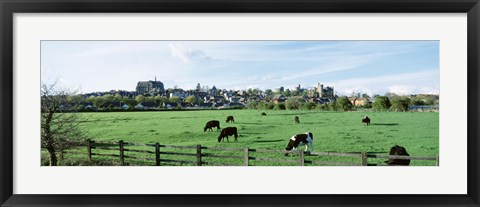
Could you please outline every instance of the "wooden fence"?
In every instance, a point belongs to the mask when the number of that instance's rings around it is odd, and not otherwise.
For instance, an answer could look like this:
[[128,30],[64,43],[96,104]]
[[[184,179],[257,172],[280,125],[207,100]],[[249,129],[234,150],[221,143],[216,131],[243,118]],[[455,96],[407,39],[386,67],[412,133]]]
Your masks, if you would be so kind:
[[[435,161],[435,165],[439,166],[439,156],[425,157],[391,155],[363,152],[349,152],[345,153],[337,152],[305,152],[301,150],[291,153],[299,155],[293,159],[285,159],[268,157],[252,156],[251,152],[262,153],[268,153],[276,155],[285,154],[285,151],[281,150],[254,149],[246,147],[242,148],[211,147],[198,145],[194,146],[181,146],[158,144],[160,143],[150,144],[128,143],[121,140],[117,143],[97,143],[91,140],[87,140],[87,155],[90,162],[96,157],[113,157],[118,158],[122,166],[126,165],[125,159],[142,160],[153,163],[157,166],[161,166],[164,163],[176,163],[186,165],[193,165],[200,166],[204,165],[217,166],[252,166],[251,161],[265,161],[277,163],[288,163],[299,166],[312,165],[345,166],[387,166],[383,163],[369,163],[369,159],[379,158],[386,159],[424,160]],[[358,162],[333,162],[308,159],[315,156],[351,157],[355,159],[358,158]],[[221,162],[209,162],[204,160],[204,158],[225,158],[238,160],[236,164]],[[221,155],[210,152],[205,152],[205,150],[212,151],[233,151],[240,152],[242,156],[225,155]],[[131,152],[150,155],[155,158],[133,156],[124,154],[126,152]],[[170,159],[164,159],[165,155],[188,157],[190,160]],[[165,149],[180,149],[189,150],[192,152],[172,152]],[[136,149],[132,149],[131,146],[142,146],[148,148],[152,150]],[[105,151],[110,152],[114,151],[118,153],[105,153]],[[85,154],[76,152],[72,154]]]

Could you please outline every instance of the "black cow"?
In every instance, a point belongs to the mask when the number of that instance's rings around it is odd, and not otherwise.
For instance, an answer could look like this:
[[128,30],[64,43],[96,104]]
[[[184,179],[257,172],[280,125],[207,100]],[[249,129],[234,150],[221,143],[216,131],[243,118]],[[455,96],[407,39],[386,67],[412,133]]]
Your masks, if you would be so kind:
[[218,132],[220,129],[220,122],[217,120],[210,120],[212,121],[208,121],[205,126],[204,128],[204,132],[206,132],[208,128],[211,131],[213,131],[212,128],[216,127]]
[[[396,145],[392,147],[389,154],[392,155],[398,155],[405,156],[409,156],[409,155],[404,147]],[[408,159],[390,159],[384,162],[386,163],[390,166],[401,165],[407,166],[410,164],[410,160]]]
[[311,132],[307,132],[303,134],[298,134],[291,137],[287,146],[285,149],[286,150],[285,155],[286,156],[288,155],[289,151],[294,151],[298,150],[298,147],[304,145],[306,146],[305,151],[309,150],[308,149],[308,146],[310,146],[311,150],[312,153],[314,149],[313,140],[313,135]]
[[234,135],[235,139],[234,141],[237,142],[238,133],[237,132],[237,128],[235,127],[227,127],[223,129],[222,130],[219,136],[218,137],[218,142],[223,141],[225,137],[226,139],[227,137],[227,142],[229,142],[228,137],[232,135]]
[[268,115],[264,112],[263,111],[261,115],[263,116],[265,116]]
[[294,117],[295,123],[300,123],[299,118],[300,117],[296,116]]
[[370,125],[370,118],[367,116],[366,116],[362,119],[362,123],[367,126]]
[[233,124],[234,120],[234,117],[232,116],[228,116],[226,120],[226,123],[232,122]]

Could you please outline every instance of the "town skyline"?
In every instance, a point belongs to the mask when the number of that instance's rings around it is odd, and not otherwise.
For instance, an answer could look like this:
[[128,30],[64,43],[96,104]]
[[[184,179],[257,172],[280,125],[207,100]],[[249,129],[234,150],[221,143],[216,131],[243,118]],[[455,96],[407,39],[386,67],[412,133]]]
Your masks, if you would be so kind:
[[43,80],[58,76],[61,84],[80,89],[82,93],[117,90],[135,91],[136,84],[140,81],[158,80],[164,83],[165,89],[177,87],[187,90],[195,89],[197,84],[229,90],[245,90],[249,88],[268,89],[274,90],[282,86],[286,89],[293,89],[299,85],[307,89],[315,87],[318,82],[335,87],[335,93],[339,95],[348,95],[354,93],[378,94],[395,93],[400,95],[417,94],[439,94],[439,41],[42,41],[41,74]]

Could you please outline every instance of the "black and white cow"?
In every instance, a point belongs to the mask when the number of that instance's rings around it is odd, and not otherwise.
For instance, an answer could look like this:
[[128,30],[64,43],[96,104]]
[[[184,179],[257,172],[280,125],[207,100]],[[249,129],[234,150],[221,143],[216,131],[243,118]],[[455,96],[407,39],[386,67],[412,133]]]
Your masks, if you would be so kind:
[[300,123],[299,117],[297,116],[295,116],[294,119],[295,123]]
[[371,121],[369,117],[368,116],[364,116],[366,117],[362,118],[362,123],[366,126],[370,125],[370,121]]
[[305,151],[308,151],[310,145],[310,148],[312,153],[314,149],[313,140],[313,135],[311,132],[307,132],[303,134],[298,134],[291,137],[287,146],[285,149],[286,150],[285,155],[286,157],[290,151],[294,151],[298,150],[298,147],[304,145],[306,146]]

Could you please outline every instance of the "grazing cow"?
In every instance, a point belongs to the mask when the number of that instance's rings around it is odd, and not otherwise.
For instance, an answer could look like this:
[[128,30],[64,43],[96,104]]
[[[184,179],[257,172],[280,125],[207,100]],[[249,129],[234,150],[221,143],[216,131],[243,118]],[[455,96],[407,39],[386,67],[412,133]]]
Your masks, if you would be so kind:
[[234,117],[232,116],[228,116],[226,120],[226,123],[232,122],[233,124],[234,120]]
[[234,135],[235,139],[234,141],[237,142],[237,136],[238,138],[237,129],[236,127],[227,127],[223,129],[222,130],[219,136],[218,137],[218,142],[223,141],[225,137],[226,139],[227,137],[227,142],[229,142],[228,138],[229,136]]
[[362,123],[367,126],[370,125],[370,118],[367,116],[366,116],[362,119]]
[[208,121],[205,126],[204,128],[204,132],[206,132],[208,128],[211,131],[213,131],[212,128],[216,127],[218,132],[220,129],[220,122],[217,120],[210,120],[212,121]]
[[296,116],[294,117],[295,123],[300,123],[299,118],[300,117]]
[[268,115],[264,112],[263,111],[261,115],[263,116],[265,116]]
[[[410,160],[404,159],[390,159],[384,162],[389,166],[402,165],[408,166],[410,164]],[[409,155],[404,147],[396,145],[392,147],[389,154],[392,155],[396,155],[409,156]]]
[[313,140],[313,135],[311,132],[307,132],[303,134],[298,134],[291,137],[287,146],[285,149],[285,156],[287,156],[290,150],[291,151],[295,151],[297,150],[299,146],[306,145],[305,152],[308,150],[308,146],[310,146],[312,153],[314,149]]

